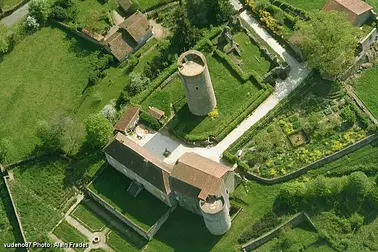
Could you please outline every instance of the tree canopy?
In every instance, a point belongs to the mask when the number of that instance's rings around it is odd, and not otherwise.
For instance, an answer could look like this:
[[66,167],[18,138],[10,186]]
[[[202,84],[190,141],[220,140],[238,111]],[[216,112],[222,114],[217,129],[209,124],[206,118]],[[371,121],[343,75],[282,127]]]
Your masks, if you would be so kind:
[[329,12],[318,12],[310,15],[310,20],[306,22],[303,21],[299,22],[297,26],[300,39],[299,44],[307,57],[309,66],[313,68],[318,69],[322,76],[325,77],[333,78],[338,76],[351,66],[353,62],[358,40],[357,35],[358,29],[354,27],[347,21],[346,14],[335,11],[331,11]]
[[89,145],[93,147],[94,148],[100,148],[104,146],[107,142],[112,134],[113,128],[110,122],[100,114],[91,114],[85,121],[85,125],[87,136],[86,134],[86,139]]
[[31,0],[29,4],[29,15],[42,22],[46,22],[50,14],[51,8],[51,7],[50,3],[46,0]]

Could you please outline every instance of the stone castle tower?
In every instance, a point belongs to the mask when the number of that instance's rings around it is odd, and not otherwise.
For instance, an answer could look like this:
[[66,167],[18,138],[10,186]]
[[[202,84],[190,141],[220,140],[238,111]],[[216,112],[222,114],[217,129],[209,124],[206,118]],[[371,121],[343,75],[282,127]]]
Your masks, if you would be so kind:
[[219,197],[211,196],[206,199],[206,201],[200,200],[199,204],[204,221],[207,228],[213,235],[222,235],[230,229],[231,225],[231,219],[229,213],[229,206],[222,195]]
[[207,64],[205,56],[201,52],[193,50],[191,50],[184,53],[179,57],[178,62],[178,68],[179,74],[183,83],[187,100],[188,105],[190,110],[194,115],[201,116],[205,116],[216,107],[216,99],[213,88],[212,83]]

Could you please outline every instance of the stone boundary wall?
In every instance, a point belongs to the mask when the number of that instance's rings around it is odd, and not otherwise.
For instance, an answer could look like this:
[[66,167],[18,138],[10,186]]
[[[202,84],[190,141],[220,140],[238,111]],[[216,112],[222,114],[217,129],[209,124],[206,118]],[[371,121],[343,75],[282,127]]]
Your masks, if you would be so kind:
[[152,239],[153,237],[165,222],[169,217],[172,212],[176,209],[177,205],[174,205],[174,206],[167,210],[152,227],[148,230],[147,235]]
[[[16,206],[14,202],[13,196],[12,196],[10,188],[8,182],[9,177],[8,176],[4,176],[3,178],[6,188],[8,194],[11,202],[12,208],[13,211],[16,217],[17,222],[22,238],[24,243],[26,243],[27,242],[24,231],[23,229],[21,220],[18,214]],[[29,249],[27,248],[24,249],[27,251],[29,251]]]
[[24,0],[22,1],[16,5],[10,8],[11,9],[3,10],[3,12],[0,12],[0,19],[4,18],[5,17],[9,16],[14,12],[24,5],[30,1],[31,0]]
[[10,170],[12,167],[27,163],[34,160],[39,158],[42,157],[49,155],[49,153],[47,152],[42,152],[42,153],[37,155],[31,156],[26,158],[9,164],[3,165],[6,170]]
[[295,227],[302,223],[302,222],[306,221],[315,229],[313,230],[317,230],[315,225],[314,224],[305,212],[300,212],[293,217],[289,220],[270,231],[261,236],[256,239],[249,242],[243,245],[242,246],[242,251],[244,252],[248,252],[253,250],[259,247],[269,241],[273,238],[277,236],[278,236],[281,231],[282,228],[287,227]]
[[364,38],[359,41],[359,45],[362,50],[368,49],[371,45],[372,44],[377,41],[378,34],[377,29],[378,28],[373,28],[369,34]]
[[261,177],[256,175],[249,172],[246,173],[246,178],[250,180],[254,180],[260,182],[264,184],[273,184],[285,182],[295,178],[306,173],[310,170],[315,169],[326,164],[331,162],[355,151],[369,144],[378,139],[378,134],[374,134],[363,139],[337,152],[315,162],[311,164],[301,168],[300,169],[280,177],[270,179]]
[[144,238],[149,241],[150,239],[148,232],[122,214],[116,209],[98,196],[92,191],[88,187],[91,183],[86,187],[86,191],[88,195],[88,196],[95,200],[95,201],[101,205],[124,223],[135,231]]

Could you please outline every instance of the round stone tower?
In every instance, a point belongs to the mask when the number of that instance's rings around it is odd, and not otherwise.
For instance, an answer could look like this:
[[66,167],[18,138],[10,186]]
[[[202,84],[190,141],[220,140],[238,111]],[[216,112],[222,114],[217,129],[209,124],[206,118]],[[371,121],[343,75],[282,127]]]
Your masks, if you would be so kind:
[[230,229],[231,225],[231,219],[229,213],[229,208],[222,196],[219,197],[209,196],[206,201],[200,200],[199,204],[205,224],[208,230],[214,235],[222,235]]
[[201,52],[193,50],[191,50],[184,53],[179,57],[178,62],[178,70],[184,87],[188,105],[190,110],[194,115],[201,116],[207,115],[211,111],[216,107],[216,99],[213,88],[212,83],[207,64],[205,56]]

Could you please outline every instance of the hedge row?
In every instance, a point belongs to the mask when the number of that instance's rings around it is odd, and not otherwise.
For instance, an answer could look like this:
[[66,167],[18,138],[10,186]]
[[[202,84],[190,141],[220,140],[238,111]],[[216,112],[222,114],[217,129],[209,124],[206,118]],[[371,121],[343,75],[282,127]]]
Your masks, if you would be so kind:
[[[233,130],[250,114],[262,103],[269,97],[272,92],[272,90],[271,89],[267,89],[247,108],[240,111],[243,111],[237,118],[230,123],[228,123],[228,127],[224,128],[222,132],[216,136],[216,141],[220,142],[223,138],[224,138]],[[259,92],[262,91],[261,89]]]
[[241,70],[239,66],[236,65],[236,64],[229,56],[222,52],[218,49],[217,50],[216,48],[215,53],[221,60],[225,61],[230,68],[238,75],[243,82],[245,82],[249,80],[251,75],[246,74],[245,72]]
[[154,37],[153,37],[147,41],[135,54],[135,56],[139,58],[140,57],[144,54],[158,42],[158,40]]
[[[169,66],[169,67],[159,74],[159,76],[154,80],[152,82],[147,89],[143,91],[139,94],[133,98],[132,102],[138,104],[140,104],[158,88],[163,82],[177,70],[177,66],[175,62]],[[223,28],[219,27],[216,27],[209,32],[206,37],[198,42],[194,47],[195,50],[199,50],[200,51],[210,45],[212,46],[212,44],[210,40],[211,39],[217,36],[222,32]]]
[[278,7],[284,11],[290,10],[290,13],[292,13],[296,15],[301,18],[304,17],[306,18],[304,19],[308,19],[308,13],[304,10],[291,5],[286,3],[284,3],[278,0],[270,0],[271,4],[272,4]]

